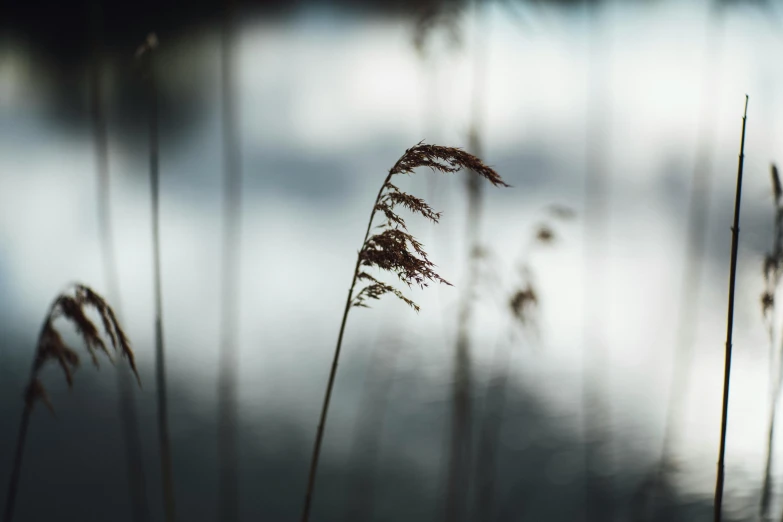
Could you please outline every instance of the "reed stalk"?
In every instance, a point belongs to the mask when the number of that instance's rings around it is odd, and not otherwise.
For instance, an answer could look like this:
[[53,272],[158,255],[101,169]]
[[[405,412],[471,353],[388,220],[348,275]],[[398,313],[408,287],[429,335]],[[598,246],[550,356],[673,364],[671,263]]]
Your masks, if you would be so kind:
[[[435,266],[428,258],[422,244],[409,233],[404,219],[395,212],[395,208],[402,207],[435,223],[439,221],[441,214],[433,210],[424,200],[403,192],[391,182],[394,175],[410,175],[418,167],[428,167],[432,170],[444,173],[454,173],[462,169],[472,170],[496,186],[508,186],[494,170],[487,166],[478,158],[460,149],[420,143],[406,151],[389,171],[377,195],[370,215],[361,249],[358,254],[345,305],[320,415],[310,466],[301,521],[305,522],[309,520],[315,481],[327,415],[337,370],[348,314],[353,307],[369,307],[368,301],[378,299],[387,294],[393,294],[415,310],[419,310],[419,306],[396,288],[375,278],[365,268],[376,268],[382,271],[394,274],[409,287],[415,284],[423,289],[433,282],[451,285],[435,272]],[[382,214],[387,220],[378,227],[382,231],[370,236],[376,212]],[[366,285],[355,293],[357,283]]]
[[176,513],[168,422],[168,409],[165,362],[160,257],[159,188],[159,152],[158,97],[155,75],[154,56],[159,43],[156,34],[150,34],[137,51],[137,57],[145,60],[145,69],[148,88],[149,118],[149,148],[153,257],[153,280],[155,324],[155,341],[158,429],[165,517],[166,522],[175,522]]
[[761,297],[762,315],[767,324],[769,340],[770,386],[770,404],[764,474],[759,510],[760,520],[765,521],[772,520],[769,513],[773,488],[772,467],[774,452],[774,439],[783,373],[783,367],[775,366],[776,358],[779,365],[783,365],[783,353],[776,353],[777,338],[775,324],[777,320],[775,305],[775,297],[780,281],[783,264],[783,206],[781,202],[783,192],[776,165],[771,165],[771,171],[774,205],[773,249],[764,257],[763,271],[766,288]]
[[[97,197],[98,223],[104,274],[108,298],[113,302],[116,315],[121,318],[119,279],[112,223],[110,198],[111,190],[109,163],[107,122],[102,78],[103,64],[103,22],[102,1],[92,0],[93,60],[91,72],[91,107],[96,158],[97,183],[98,191]],[[131,514],[133,522],[147,522],[150,516],[141,440],[131,378],[127,369],[122,367],[117,370],[117,383],[119,391],[119,408],[125,454],[125,463],[130,496]]]
[[607,95],[606,79],[610,74],[611,61],[606,55],[612,40],[602,12],[605,5],[587,5],[589,29],[587,82],[589,99],[586,121],[586,148],[584,206],[584,318],[584,341],[582,387],[582,419],[584,439],[584,513],[585,521],[612,520],[614,505],[613,483],[607,477],[612,473],[596,474],[599,466],[614,468],[613,455],[607,463],[600,458],[594,448],[595,441],[602,438],[611,449],[612,440],[607,428],[611,423],[611,405],[606,398],[607,363],[605,306],[606,302],[608,218],[607,214],[610,194],[610,176],[608,164],[610,142],[608,138],[610,99]]
[[222,33],[222,85],[223,149],[224,158],[222,276],[221,319],[221,350],[218,389],[219,418],[218,435],[219,485],[218,504],[218,521],[223,522],[236,522],[239,518],[239,495],[237,469],[238,457],[236,443],[238,410],[237,395],[238,352],[237,343],[238,331],[239,265],[241,202],[241,174],[240,163],[241,153],[237,133],[233,55],[235,48],[234,5],[232,0],[225,0]]
[[733,319],[736,276],[736,270],[738,251],[739,225],[742,179],[743,169],[746,121],[747,117],[748,96],[746,94],[744,111],[742,122],[741,144],[739,157],[733,222],[732,231],[731,257],[727,325],[727,336],[725,348],[725,358],[720,442],[714,502],[714,522],[722,521],[722,504],[724,488],[725,468],[725,453],[728,413],[729,391],[732,350]]
[[3,522],[11,522],[14,515],[24,453],[32,411],[37,401],[42,401],[53,414],[54,408],[39,376],[41,369],[50,361],[58,363],[63,371],[69,388],[73,387],[73,374],[80,364],[80,359],[76,351],[66,344],[55,327],[55,320],[61,317],[72,323],[82,339],[95,367],[99,367],[98,353],[102,353],[113,362],[113,358],[98,328],[86,314],[88,309],[96,310],[100,317],[104,332],[109,339],[115,354],[126,359],[140,387],[141,383],[136,367],[135,357],[127,337],[120,325],[113,310],[101,296],[88,287],[81,284],[73,284],[72,294],[65,291],[58,295],[52,303],[46,315],[38,337],[37,346],[24,396],[24,405],[18,433],[13,462],[6,498]]
[[[454,522],[460,519],[460,514],[466,512],[466,504],[469,497],[473,439],[473,414],[472,410],[473,384],[472,344],[470,333],[474,311],[474,294],[478,283],[481,248],[481,224],[483,212],[483,205],[481,176],[469,170],[466,179],[467,209],[467,227],[465,233],[467,248],[467,281],[460,297],[457,321],[456,341],[454,355],[452,394],[452,419],[446,489],[444,522]],[[475,47],[471,102],[471,125],[469,137],[469,150],[476,155],[481,155],[481,136],[483,129],[485,109],[485,88],[487,55],[487,40],[489,36],[489,27],[484,18],[479,3],[474,0],[471,5],[475,16],[474,39]]]
[[[511,291],[503,290],[502,294],[501,311],[506,321],[505,335],[496,343],[491,366],[491,377],[486,389],[479,433],[478,448],[476,463],[476,520],[493,520],[492,503],[495,492],[495,480],[497,457],[509,378],[515,348],[525,333],[537,333],[537,314],[540,310],[539,294],[531,264],[531,258],[537,249],[551,245],[557,239],[557,234],[550,223],[544,222],[535,226],[517,259],[516,267],[521,278],[516,284],[510,285]],[[573,218],[574,212],[569,208],[553,204],[548,210],[552,218],[565,220]]]

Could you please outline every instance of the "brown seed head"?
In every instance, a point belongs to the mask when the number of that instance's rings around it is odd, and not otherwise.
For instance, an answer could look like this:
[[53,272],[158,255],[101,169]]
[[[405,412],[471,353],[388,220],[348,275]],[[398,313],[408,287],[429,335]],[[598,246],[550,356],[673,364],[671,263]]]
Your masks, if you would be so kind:
[[774,306],[774,296],[770,291],[765,291],[762,295],[761,300],[762,314],[766,316],[766,315]]
[[548,224],[543,224],[538,227],[536,234],[536,238],[538,242],[543,243],[550,243],[554,241],[555,235],[553,230]]
[[99,367],[98,352],[102,352],[112,361],[112,356],[96,326],[86,314],[86,308],[91,307],[97,311],[115,352],[127,359],[137,380],[141,385],[135,362],[134,355],[127,338],[111,308],[102,297],[84,285],[77,284],[72,287],[73,295],[62,293],[53,302],[40,333],[36,353],[33,376],[25,394],[26,400],[32,405],[37,399],[41,399],[52,409],[44,387],[36,375],[47,361],[56,361],[63,370],[69,387],[73,386],[73,373],[79,365],[79,357],[75,350],[67,346],[54,326],[54,321],[60,316],[71,322],[83,340],[95,366]]
[[421,56],[425,54],[427,41],[432,32],[440,25],[448,31],[451,45],[455,48],[461,46],[462,41],[459,23],[459,16],[465,0],[452,1],[434,0],[423,1],[417,13],[414,25],[413,42],[414,47]]
[[[373,208],[371,223],[376,213],[382,213],[387,220],[377,227],[382,231],[367,237],[359,253],[359,267],[374,267],[394,274],[409,287],[415,284],[422,288],[433,282],[451,285],[435,271],[436,265],[430,261],[423,245],[408,232],[407,224],[395,209],[401,207],[436,224],[441,216],[422,199],[403,192],[391,182],[393,176],[401,174],[412,174],[416,168],[427,167],[438,172],[453,173],[463,169],[469,169],[496,186],[509,187],[497,173],[478,158],[460,149],[420,143],[406,151],[389,172]],[[387,293],[392,293],[418,311],[418,306],[395,288],[379,281],[363,270],[357,274],[357,279],[369,283],[353,297],[352,306],[367,307],[367,299],[377,299]]]
[[409,149],[405,153],[390,171],[390,175],[403,174],[411,174],[417,167],[428,167],[435,171],[447,173],[453,173],[463,169],[472,170],[496,186],[509,187],[495,171],[486,165],[478,158],[458,148],[424,144],[421,142],[415,146]]
[[521,324],[525,324],[529,323],[531,319],[530,314],[534,308],[538,305],[538,299],[537,294],[532,286],[529,282],[526,286],[520,289],[512,295],[509,303],[509,307],[513,315]]

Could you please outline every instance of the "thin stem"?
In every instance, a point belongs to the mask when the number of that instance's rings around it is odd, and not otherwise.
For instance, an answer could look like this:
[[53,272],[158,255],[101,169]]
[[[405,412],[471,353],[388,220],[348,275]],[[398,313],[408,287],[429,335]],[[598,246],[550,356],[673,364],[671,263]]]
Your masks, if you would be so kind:
[[476,474],[477,478],[476,502],[477,520],[492,520],[492,501],[494,497],[496,466],[500,434],[506,401],[506,390],[511,364],[513,335],[507,345],[502,347],[502,342],[497,343],[493,357],[493,376],[488,384],[484,403],[483,420],[479,437]]
[[[13,464],[7,491],[3,522],[11,522],[14,514],[20,476],[29,423],[33,407],[33,402],[29,397],[29,392],[30,388],[37,379],[39,367],[38,360],[38,352],[36,348],[36,353],[31,366],[29,382],[25,390],[25,402],[20,424],[15,451]],[[44,329],[48,324],[51,316],[59,301],[56,298],[50,305],[41,328],[41,333],[39,333],[39,340]]]
[[23,457],[32,406],[26,400],[22,415],[17,440],[12,470],[7,491],[3,522],[11,522],[14,514]]
[[[452,421],[444,518],[445,522],[454,522],[464,511],[470,485],[470,470],[472,442],[472,421],[471,402],[472,374],[470,325],[473,314],[473,294],[478,278],[478,254],[480,239],[480,226],[482,211],[482,188],[480,175],[470,170],[467,174],[466,185],[468,198],[466,239],[468,243],[468,279],[465,290],[461,296],[458,318],[457,338],[454,357],[454,376],[452,394]],[[484,104],[487,28],[484,22],[479,1],[472,4],[475,17],[475,47],[471,113],[470,152],[475,155],[480,155],[480,136],[483,120]]]
[[221,326],[221,350],[218,391],[219,409],[219,464],[220,468],[219,487],[219,521],[234,522],[239,518],[239,493],[238,489],[236,436],[237,428],[237,387],[238,353],[237,349],[238,317],[239,243],[240,239],[241,195],[240,151],[237,133],[232,55],[234,48],[233,1],[226,0],[224,10],[222,54],[222,87],[224,155],[222,291]]
[[770,410],[769,415],[764,477],[761,494],[759,515],[762,521],[771,520],[769,511],[772,498],[773,481],[772,474],[772,467],[774,452],[774,439],[783,373],[783,354],[779,354],[777,359],[778,369],[775,368],[776,356],[775,352],[776,340],[776,330],[775,325],[776,317],[774,296],[780,281],[780,271],[778,265],[781,259],[783,232],[783,208],[780,204],[780,196],[778,192],[779,179],[773,165],[772,169],[773,183],[773,193],[775,197],[775,212],[773,249],[771,255],[774,260],[775,266],[770,275],[767,271],[766,260],[765,261],[765,278],[767,282],[767,292],[772,299],[768,309],[762,308],[763,316],[768,321],[770,376]]
[[166,522],[175,522],[176,516],[168,423],[168,417],[162,309],[161,270],[160,263],[159,186],[159,160],[158,103],[154,72],[154,49],[150,48],[148,52],[149,96],[150,122],[149,120],[150,150],[151,199],[153,252],[154,287],[156,376],[158,403],[158,424],[165,516]]
[[776,419],[776,411],[778,404],[778,398],[776,394],[772,402],[769,421],[767,437],[767,452],[765,464],[764,479],[762,489],[760,505],[760,518],[761,522],[769,520],[769,511],[772,494],[772,459],[774,446],[773,442],[774,438]]
[[582,418],[584,438],[584,517],[587,522],[612,519],[614,506],[613,497],[612,468],[602,476],[595,473],[598,466],[614,467],[614,456],[611,452],[608,461],[602,462],[595,449],[599,438],[605,439],[603,443],[611,448],[611,403],[606,399],[607,363],[605,307],[607,271],[606,266],[608,226],[609,182],[608,162],[610,102],[606,95],[606,81],[612,61],[606,55],[612,40],[603,19],[603,5],[590,2],[588,6],[588,49],[589,55],[587,85],[590,98],[586,119],[587,131],[584,201],[584,296],[585,302],[582,392]]
[[[361,255],[357,253],[357,259],[349,291],[347,297],[329,376],[321,412],[311,460],[304,505],[300,522],[307,522],[309,518],[316,474],[319,460],[324,429],[342,345],[343,337],[348,315],[351,308],[353,293],[359,273],[361,264]],[[390,171],[379,191],[372,209],[362,245],[366,243],[370,233],[377,205],[386,186],[400,161],[400,159]]]
[[[98,212],[98,223],[104,271],[109,300],[113,303],[117,315],[121,316],[119,301],[120,292],[110,206],[110,181],[108,151],[108,136],[101,78],[102,64],[102,13],[100,0],[92,0],[94,41],[93,46],[92,95],[92,109],[98,184],[97,208]],[[125,452],[126,468],[131,504],[131,514],[133,522],[143,522],[149,520],[150,516],[146,487],[146,482],[138,423],[129,369],[121,367],[117,369],[117,380],[119,391],[119,406]]]
[[722,515],[722,503],[724,487],[725,463],[725,451],[727,423],[732,347],[733,319],[737,259],[738,253],[739,220],[740,214],[741,190],[744,159],[744,151],[748,98],[746,94],[745,107],[742,122],[741,147],[739,156],[733,226],[732,231],[731,259],[727,327],[727,336],[725,352],[725,361],[720,443],[714,507],[714,522],[720,522]]

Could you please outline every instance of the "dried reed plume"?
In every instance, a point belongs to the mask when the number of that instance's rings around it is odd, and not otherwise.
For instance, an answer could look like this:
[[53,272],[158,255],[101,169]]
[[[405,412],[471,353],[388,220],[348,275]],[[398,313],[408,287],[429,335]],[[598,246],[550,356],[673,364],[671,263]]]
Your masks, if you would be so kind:
[[69,387],[73,387],[73,375],[80,362],[78,353],[66,344],[55,327],[55,320],[61,317],[71,322],[81,337],[95,367],[99,367],[98,353],[104,353],[111,362],[115,362],[97,326],[87,315],[87,310],[93,308],[100,317],[104,332],[116,353],[127,360],[140,386],[141,382],[136,367],[135,358],[128,339],[109,304],[99,295],[88,287],[80,284],[73,284],[73,296],[66,292],[61,293],[51,304],[40,331],[29,381],[24,394],[24,407],[20,424],[13,464],[7,494],[3,522],[10,522],[13,518],[25,444],[31,414],[37,401],[42,401],[53,414],[54,408],[38,374],[48,361],[56,362],[62,369]]
[[769,521],[772,486],[772,462],[774,451],[774,435],[776,424],[776,414],[780,400],[781,380],[783,373],[783,367],[774,368],[777,356],[779,365],[783,364],[783,353],[776,354],[775,348],[777,340],[775,325],[776,320],[775,307],[775,297],[783,271],[783,206],[780,201],[783,194],[777,168],[773,163],[771,167],[771,175],[774,203],[774,219],[773,246],[772,251],[766,254],[763,264],[763,272],[765,283],[765,289],[761,297],[762,314],[767,326],[769,338],[770,386],[770,397],[771,403],[768,422],[768,428],[767,451],[759,514],[762,521]]
[[426,54],[428,41],[432,34],[440,26],[448,32],[449,42],[455,48],[461,46],[463,39],[459,19],[465,9],[466,0],[428,0],[420,4],[414,16],[413,44],[416,51],[421,57]]
[[722,407],[719,456],[717,468],[716,485],[714,501],[714,522],[720,522],[722,518],[722,503],[724,487],[725,465],[725,453],[731,364],[734,302],[738,248],[739,222],[744,155],[745,134],[747,115],[748,97],[746,94],[744,111],[742,122],[741,143],[738,166],[733,225],[731,229],[732,235],[729,290],[727,322],[727,336],[725,348],[725,360]]
[[154,66],[154,55],[159,43],[156,35],[151,32],[136,52],[136,58],[142,60],[144,67],[143,71],[146,77],[149,102],[149,141],[153,257],[153,273],[155,324],[155,342],[158,427],[165,517],[166,522],[175,522],[176,515],[171,458],[170,438],[168,428],[168,415],[167,390],[165,373],[164,339],[163,328],[160,253],[159,198],[159,162],[158,97]]
[[[393,294],[415,310],[419,310],[418,305],[396,288],[377,279],[365,270],[374,268],[394,274],[409,287],[416,285],[423,289],[433,282],[451,285],[437,273],[422,244],[409,233],[404,219],[396,212],[396,208],[402,207],[435,223],[439,221],[441,214],[435,211],[422,199],[403,192],[391,182],[395,175],[411,175],[417,167],[428,167],[435,172],[454,173],[462,169],[470,169],[496,186],[509,187],[494,170],[486,165],[478,158],[460,149],[420,143],[405,152],[390,170],[383,183],[375,200],[361,248],[358,253],[355,268],[347,297],[316,435],[301,520],[305,522],[309,519],[312,497],[326,418],[337,369],[347,317],[352,307],[369,307],[369,301],[379,299],[386,294]],[[381,230],[371,236],[370,232],[377,212],[385,216],[385,221],[377,227]],[[358,281],[366,286],[354,293]]]
[[[492,376],[487,386],[479,436],[476,466],[477,487],[475,492],[476,496],[476,520],[493,520],[492,503],[494,495],[497,452],[506,398],[506,390],[515,346],[520,342],[521,335],[528,332],[536,335],[538,326],[537,315],[540,305],[539,295],[531,263],[531,257],[538,248],[551,246],[558,238],[553,225],[546,221],[535,226],[516,261],[518,276],[516,284],[510,285],[511,290],[501,289],[501,293],[505,298],[501,303],[508,325],[505,337],[496,344],[492,364]],[[556,220],[571,220],[575,214],[570,208],[558,205],[551,205],[547,210],[549,215]]]

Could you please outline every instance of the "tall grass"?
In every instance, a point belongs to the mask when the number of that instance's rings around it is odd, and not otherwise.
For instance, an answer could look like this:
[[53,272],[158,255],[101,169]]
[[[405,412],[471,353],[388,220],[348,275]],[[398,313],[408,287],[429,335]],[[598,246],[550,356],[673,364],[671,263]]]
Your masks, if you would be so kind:
[[241,173],[240,164],[241,154],[237,133],[233,55],[235,47],[234,8],[232,0],[225,0],[222,33],[222,99],[224,172],[223,203],[223,223],[221,321],[221,345],[219,369],[218,394],[219,421],[218,432],[219,487],[218,500],[218,519],[222,522],[234,522],[238,520],[239,498],[237,471],[237,451],[236,443],[237,421],[238,322],[239,264],[241,201]]
[[158,425],[165,517],[166,522],[174,522],[176,518],[170,443],[168,424],[168,410],[166,380],[162,307],[160,254],[159,193],[160,186],[159,179],[158,93],[155,78],[154,54],[158,46],[158,40],[156,34],[150,34],[137,51],[137,58],[144,59],[144,71],[147,81],[149,101],[149,141],[152,227],[154,304],[155,322],[155,340]]
[[[481,252],[481,227],[483,208],[481,176],[470,170],[466,178],[467,210],[467,227],[465,233],[467,248],[467,278],[465,286],[461,291],[458,312],[452,388],[452,419],[444,512],[444,522],[454,522],[465,512],[469,495],[473,443],[472,439],[473,425],[472,399],[473,375],[471,333],[476,287],[478,283]],[[472,75],[472,87],[470,113],[469,151],[476,155],[482,155],[481,138],[485,116],[485,89],[489,26],[482,15],[481,6],[474,0],[472,6],[475,19],[474,36],[474,69]]]
[[[424,200],[403,192],[391,182],[396,175],[411,175],[418,167],[428,167],[434,171],[445,173],[453,173],[463,169],[470,169],[496,186],[508,186],[497,173],[478,158],[460,149],[420,143],[405,152],[389,171],[374,201],[363,242],[358,254],[345,305],[323,402],[312,455],[301,521],[307,522],[309,518],[323,435],[348,315],[353,307],[369,307],[370,300],[376,300],[387,294],[393,294],[415,310],[419,310],[419,306],[396,288],[377,279],[365,269],[373,267],[396,275],[398,279],[410,287],[415,284],[423,289],[432,282],[450,284],[435,271],[435,266],[428,258],[422,244],[409,233],[405,221],[394,209],[402,207],[437,224],[441,215],[430,207]],[[377,227],[382,231],[370,236],[376,212],[382,214],[387,220]],[[357,283],[365,285],[362,289],[357,289]]]
[[[606,78],[610,77],[611,58],[607,56],[611,42],[611,33],[605,22],[607,3],[595,3],[586,7],[588,11],[587,75],[588,103],[585,122],[586,141],[583,238],[584,266],[584,338],[582,388],[582,426],[584,437],[584,517],[588,521],[613,519],[614,504],[612,483],[607,477],[612,477],[613,459],[602,460],[594,449],[594,441],[600,440],[611,449],[612,439],[607,427],[611,425],[611,407],[602,384],[607,378],[606,322],[605,311],[607,268],[608,211],[610,191],[609,154],[610,141],[609,137],[611,100]],[[610,468],[606,474],[595,473],[599,467]]]
[[775,296],[780,283],[783,266],[783,206],[780,201],[783,194],[777,168],[773,163],[771,167],[772,190],[774,201],[773,249],[764,257],[763,271],[765,283],[765,289],[761,298],[763,320],[767,323],[769,342],[770,388],[770,409],[768,423],[768,432],[764,473],[759,510],[759,514],[762,521],[771,520],[769,512],[772,494],[772,464],[774,453],[774,438],[783,374],[783,367],[774,365],[777,359],[779,365],[783,365],[783,353],[776,353],[777,341]]
[[[472,365],[470,332],[474,309],[474,296],[478,278],[478,266],[481,248],[480,244],[479,225],[481,217],[481,187],[479,174],[469,171],[466,180],[468,197],[466,238],[468,243],[467,281],[461,292],[457,320],[457,330],[454,354],[452,392],[452,413],[444,515],[445,522],[454,522],[464,512],[469,488],[470,464],[472,460],[472,410],[471,406],[473,373]],[[474,130],[471,137],[471,150],[477,153],[478,139]]]
[[738,251],[739,225],[742,181],[744,158],[745,132],[747,115],[748,97],[746,94],[744,111],[742,122],[741,142],[738,166],[733,225],[732,229],[731,259],[728,303],[727,332],[725,351],[725,359],[721,424],[719,455],[714,502],[714,521],[718,522],[722,521],[722,503],[724,487],[725,467],[725,454],[730,378],[732,355],[732,344],[734,300],[736,277],[736,270]]
[[128,339],[120,325],[113,310],[104,299],[90,288],[81,284],[74,284],[71,289],[60,293],[51,304],[39,333],[35,355],[24,395],[24,404],[6,498],[3,522],[11,522],[13,519],[29,423],[35,403],[40,400],[54,413],[53,405],[39,376],[41,369],[50,361],[57,363],[62,369],[69,387],[73,387],[73,373],[81,362],[77,352],[66,344],[55,326],[55,320],[61,317],[72,323],[81,337],[95,367],[99,367],[98,353],[103,353],[113,362],[112,356],[98,328],[88,316],[87,311],[91,309],[98,313],[104,330],[104,335],[108,336],[114,352],[128,361],[129,365],[140,386],[141,384],[135,364],[135,358]]
[[[100,0],[92,0],[93,55],[91,71],[91,107],[96,156],[98,225],[104,275],[108,298],[113,302],[117,316],[121,317],[119,280],[113,233],[110,199],[111,189],[109,166],[107,122],[104,104],[104,91],[102,78],[103,66],[103,14]],[[126,468],[131,504],[131,514],[133,522],[144,522],[150,520],[146,481],[136,407],[130,374],[126,368],[120,367],[117,372],[117,382],[119,390],[119,407],[125,451]]]
[[[558,238],[554,228],[549,222],[543,222],[534,227],[533,232],[527,239],[516,261],[516,283],[503,286],[498,293],[502,296],[500,312],[505,319],[506,326],[496,344],[492,358],[490,380],[486,387],[479,432],[476,466],[476,520],[493,520],[492,503],[494,498],[497,457],[508,383],[514,354],[525,335],[537,334],[538,322],[537,314],[540,307],[539,292],[531,262],[533,254],[540,248],[549,246]],[[574,213],[571,209],[557,205],[548,208],[550,216],[556,219],[571,219]]]

